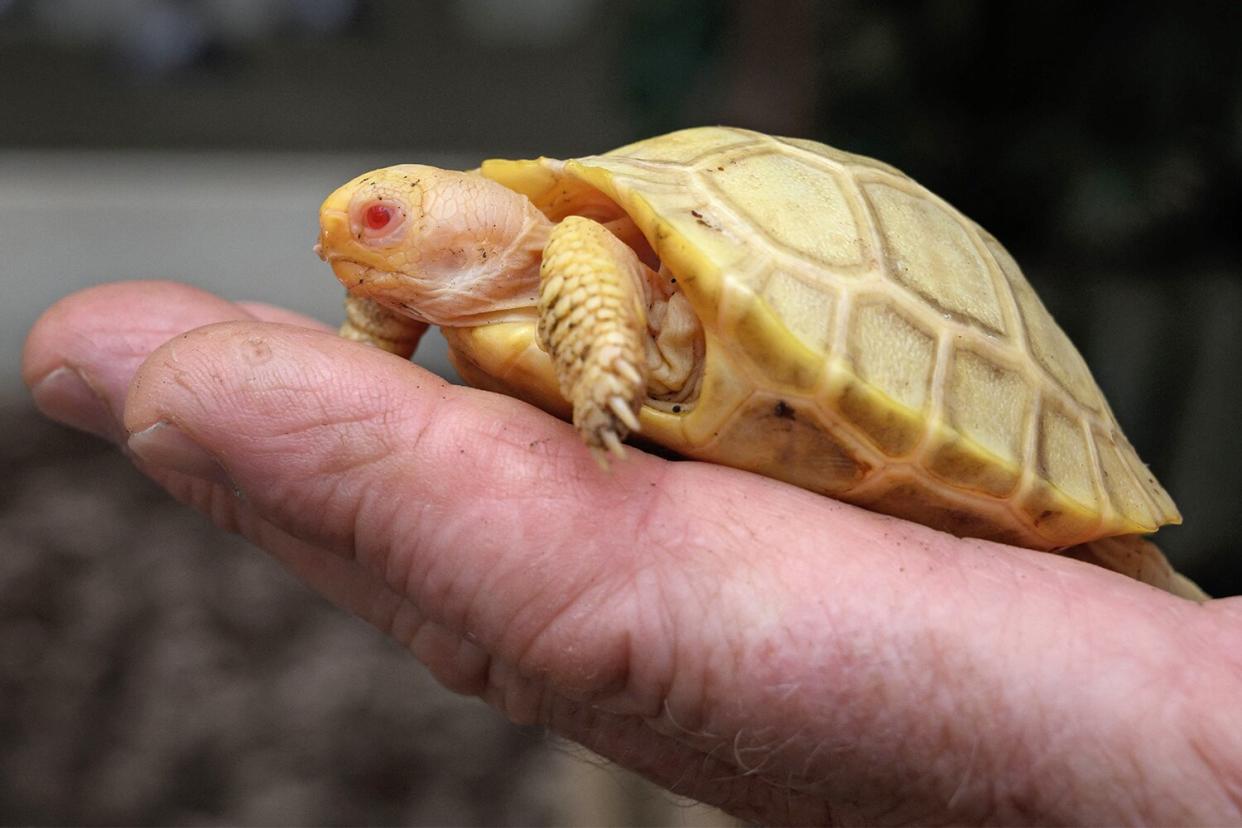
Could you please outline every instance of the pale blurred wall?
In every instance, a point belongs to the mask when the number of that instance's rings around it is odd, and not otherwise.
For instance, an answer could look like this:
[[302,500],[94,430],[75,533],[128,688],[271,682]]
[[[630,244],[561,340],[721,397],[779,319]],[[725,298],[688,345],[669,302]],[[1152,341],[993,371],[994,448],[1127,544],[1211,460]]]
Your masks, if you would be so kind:
[[[317,229],[317,205],[332,189],[360,172],[396,160],[417,160],[456,168],[478,163],[478,158],[412,150],[402,159],[379,153],[305,154],[170,151],[0,151],[0,364],[0,400],[22,396],[18,357],[26,333],[41,311],[70,292],[107,281],[134,279],[170,279],[189,283],[232,299],[252,299],[282,305],[335,325],[340,319],[343,292],[329,270],[311,251]],[[449,371],[442,338],[430,335],[420,348],[419,361],[442,373]]]
[[[469,168],[487,156],[589,151],[632,138],[615,64],[624,30],[615,24],[635,2],[586,0],[442,0],[410,3],[386,0],[0,0],[0,401],[17,395],[19,344],[38,313],[56,299],[86,285],[118,279],[176,278],[237,299],[250,298],[282,304],[335,324],[340,315],[340,294],[327,269],[311,255],[317,205],[330,190],[367,168],[410,160]],[[433,332],[420,349],[419,361],[446,373],[443,341]]]

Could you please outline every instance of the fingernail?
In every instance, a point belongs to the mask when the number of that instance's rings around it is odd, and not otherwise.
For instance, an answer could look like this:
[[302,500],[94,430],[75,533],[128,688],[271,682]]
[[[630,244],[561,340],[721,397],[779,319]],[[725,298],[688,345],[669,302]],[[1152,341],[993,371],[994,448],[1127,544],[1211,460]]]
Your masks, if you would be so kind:
[[47,416],[65,425],[115,441],[120,438],[120,426],[101,396],[94,391],[82,375],[75,369],[65,366],[56,369],[37,382],[31,389],[31,394],[38,408]]
[[202,479],[210,482],[233,486],[227,473],[219,461],[193,441],[175,425],[162,421],[128,437],[127,448],[144,463]]

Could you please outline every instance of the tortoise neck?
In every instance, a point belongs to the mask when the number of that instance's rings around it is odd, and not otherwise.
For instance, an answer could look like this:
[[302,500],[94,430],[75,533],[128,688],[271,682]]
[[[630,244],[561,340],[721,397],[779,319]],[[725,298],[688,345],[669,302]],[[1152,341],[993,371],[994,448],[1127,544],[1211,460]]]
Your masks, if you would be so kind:
[[404,273],[412,295],[405,304],[406,310],[431,323],[444,326],[468,326],[533,317],[539,289],[539,270],[542,253],[554,225],[524,196],[477,174],[431,169],[422,180],[422,201],[413,217],[416,224],[417,243],[412,246]]

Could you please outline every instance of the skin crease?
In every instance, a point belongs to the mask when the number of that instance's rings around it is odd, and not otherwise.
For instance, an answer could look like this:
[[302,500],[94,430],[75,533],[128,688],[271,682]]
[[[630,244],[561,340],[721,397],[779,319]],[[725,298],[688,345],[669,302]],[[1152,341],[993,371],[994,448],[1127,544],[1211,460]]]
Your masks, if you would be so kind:
[[[571,427],[515,400],[453,386],[387,353],[335,338],[321,324],[269,306],[231,303],[189,287],[151,282],[107,285],[69,296],[48,310],[29,334],[22,370],[44,412],[120,441],[157,423],[172,423],[220,465],[164,453],[165,468],[134,459],[174,496],[255,542],[332,600],[403,642],[451,690],[478,695],[516,722],[541,723],[682,793],[763,823],[1084,823],[1225,824],[1242,822],[1242,611],[1238,598],[1194,605],[1084,563],[980,541],[962,540],[727,468],[658,459],[631,448],[609,475],[598,470]],[[101,419],[87,419],[91,399],[38,383],[67,365],[102,399]],[[151,455],[151,443],[138,436],[129,445]]]

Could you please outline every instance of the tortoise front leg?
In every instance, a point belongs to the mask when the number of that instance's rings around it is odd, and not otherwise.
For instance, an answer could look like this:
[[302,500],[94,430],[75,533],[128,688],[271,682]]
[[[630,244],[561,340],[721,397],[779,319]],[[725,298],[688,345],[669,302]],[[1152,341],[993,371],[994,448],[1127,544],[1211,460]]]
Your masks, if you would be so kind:
[[411,356],[428,325],[390,310],[371,299],[347,294],[345,300],[346,320],[339,329],[339,335],[348,339],[369,343],[381,349],[406,358]]
[[562,394],[573,404],[573,422],[601,464],[606,466],[604,450],[623,458],[622,439],[640,428],[637,414],[647,394],[646,339],[647,334],[645,269],[634,252],[599,223],[573,215],[560,223],[552,232],[542,258],[538,332],[540,347],[551,356]]

